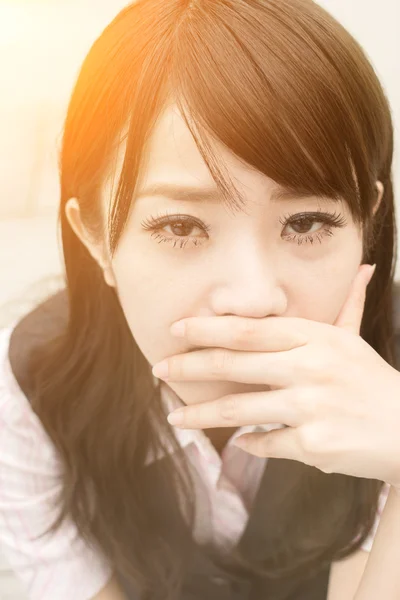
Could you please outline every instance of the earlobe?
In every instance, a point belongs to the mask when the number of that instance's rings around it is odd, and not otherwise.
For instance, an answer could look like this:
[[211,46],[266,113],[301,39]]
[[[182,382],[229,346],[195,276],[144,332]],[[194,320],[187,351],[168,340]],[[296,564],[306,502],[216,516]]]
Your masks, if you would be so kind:
[[100,264],[100,258],[98,246],[91,241],[84,225],[82,222],[79,204],[77,198],[71,198],[66,202],[65,209],[65,214],[70,225],[76,235],[92,256],[96,261],[96,262]]
[[65,209],[66,217],[71,227],[76,235],[87,249],[100,268],[102,269],[105,281],[110,287],[115,287],[115,279],[111,267],[103,249],[102,244],[96,243],[91,240],[85,227],[82,222],[79,204],[76,198],[71,198],[66,202]]
[[83,225],[81,220],[79,204],[76,198],[71,198],[66,202],[65,209],[65,214],[70,226],[79,239],[86,245],[84,241],[85,235]]
[[107,285],[109,285],[111,287],[116,287],[116,283],[114,277],[111,267],[107,267],[103,269],[104,279]]

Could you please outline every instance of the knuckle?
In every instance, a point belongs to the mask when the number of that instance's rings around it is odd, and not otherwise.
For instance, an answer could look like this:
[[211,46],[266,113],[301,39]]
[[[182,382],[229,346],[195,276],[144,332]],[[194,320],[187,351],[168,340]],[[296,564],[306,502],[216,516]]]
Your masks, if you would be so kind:
[[325,355],[323,353],[319,353],[314,359],[309,361],[307,367],[310,372],[314,372],[317,377],[324,377],[328,366],[328,362]]
[[317,428],[313,426],[303,427],[298,428],[298,436],[300,445],[303,451],[307,456],[312,457],[320,456],[321,450],[323,446],[323,441],[319,432]]
[[345,331],[344,333],[345,335],[340,339],[338,345],[337,343],[338,352],[340,355],[349,357],[349,361],[359,356],[360,350],[360,340],[362,344],[364,341],[360,336],[356,336]]
[[324,473],[329,474],[336,472],[333,467],[335,454],[332,450],[327,442],[329,435],[325,428],[319,425],[312,425],[308,427],[299,428],[298,434],[300,446],[309,464],[311,464]]
[[320,383],[325,383],[330,381],[335,370],[335,360],[333,354],[323,349],[320,349],[308,355],[303,360],[302,365],[302,369],[307,378]]
[[232,361],[231,356],[229,352],[223,349],[217,349],[212,353],[211,358],[211,371],[212,375],[221,375],[226,373]]
[[295,410],[302,418],[315,417],[319,406],[320,395],[316,393],[315,389],[311,387],[299,387],[296,392],[292,399],[292,403]]
[[242,342],[246,342],[250,340],[254,337],[256,329],[254,321],[250,319],[243,319],[245,320],[240,320],[238,326],[235,330],[235,341]]
[[238,404],[236,396],[228,396],[220,403],[220,416],[223,421],[230,423],[235,423],[237,419],[238,409]]

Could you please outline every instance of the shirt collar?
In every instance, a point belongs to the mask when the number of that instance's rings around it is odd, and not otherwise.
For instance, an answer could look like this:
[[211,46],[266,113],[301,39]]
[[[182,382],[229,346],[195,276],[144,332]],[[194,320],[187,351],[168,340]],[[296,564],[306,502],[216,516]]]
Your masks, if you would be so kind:
[[[171,426],[179,443],[182,448],[186,448],[193,443],[203,452],[204,446],[208,447],[211,443],[209,439],[201,429],[182,429]],[[156,386],[160,386],[160,393],[162,404],[164,408],[166,416],[172,411],[186,405],[179,397],[166,383],[162,382],[157,378],[153,376],[153,380]],[[282,424],[278,423],[270,423],[266,424],[250,425],[239,427],[227,442],[230,446],[236,438],[245,433],[260,432],[268,432],[272,430],[286,427]],[[164,453],[161,448],[156,459],[164,457]],[[149,456],[146,465],[154,461],[154,456]],[[168,444],[167,444],[168,453],[174,452]]]

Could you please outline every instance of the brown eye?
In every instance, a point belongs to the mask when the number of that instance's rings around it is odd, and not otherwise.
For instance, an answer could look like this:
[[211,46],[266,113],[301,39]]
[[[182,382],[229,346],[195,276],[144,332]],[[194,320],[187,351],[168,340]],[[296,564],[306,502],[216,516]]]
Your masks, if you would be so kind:
[[304,218],[297,221],[293,221],[290,225],[296,232],[301,234],[304,233],[308,233],[312,226],[316,223],[315,219]]
[[194,246],[200,245],[208,235],[210,227],[198,219],[193,218],[187,215],[175,214],[177,215],[166,215],[157,218],[151,217],[142,223],[143,229],[151,232],[151,236],[157,241],[173,244],[174,247],[184,248],[189,242]]
[[187,221],[188,222],[180,222],[170,223],[168,226],[173,234],[179,236],[183,236],[183,237],[187,236],[191,234],[195,226],[194,224]]
[[294,214],[287,215],[278,221],[283,225],[283,238],[288,241],[295,242],[299,245],[306,243],[312,244],[317,241],[321,243],[324,237],[332,237],[334,234],[334,229],[346,227],[347,221],[345,217],[339,213],[333,213],[319,211]]

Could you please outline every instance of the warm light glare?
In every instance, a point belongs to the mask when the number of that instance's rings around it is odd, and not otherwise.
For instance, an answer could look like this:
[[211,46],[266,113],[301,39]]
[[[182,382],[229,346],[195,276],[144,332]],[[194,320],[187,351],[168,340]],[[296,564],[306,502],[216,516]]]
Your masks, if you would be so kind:
[[29,33],[29,14],[26,8],[33,3],[28,0],[0,0],[0,47],[8,46],[8,45],[20,42]]

